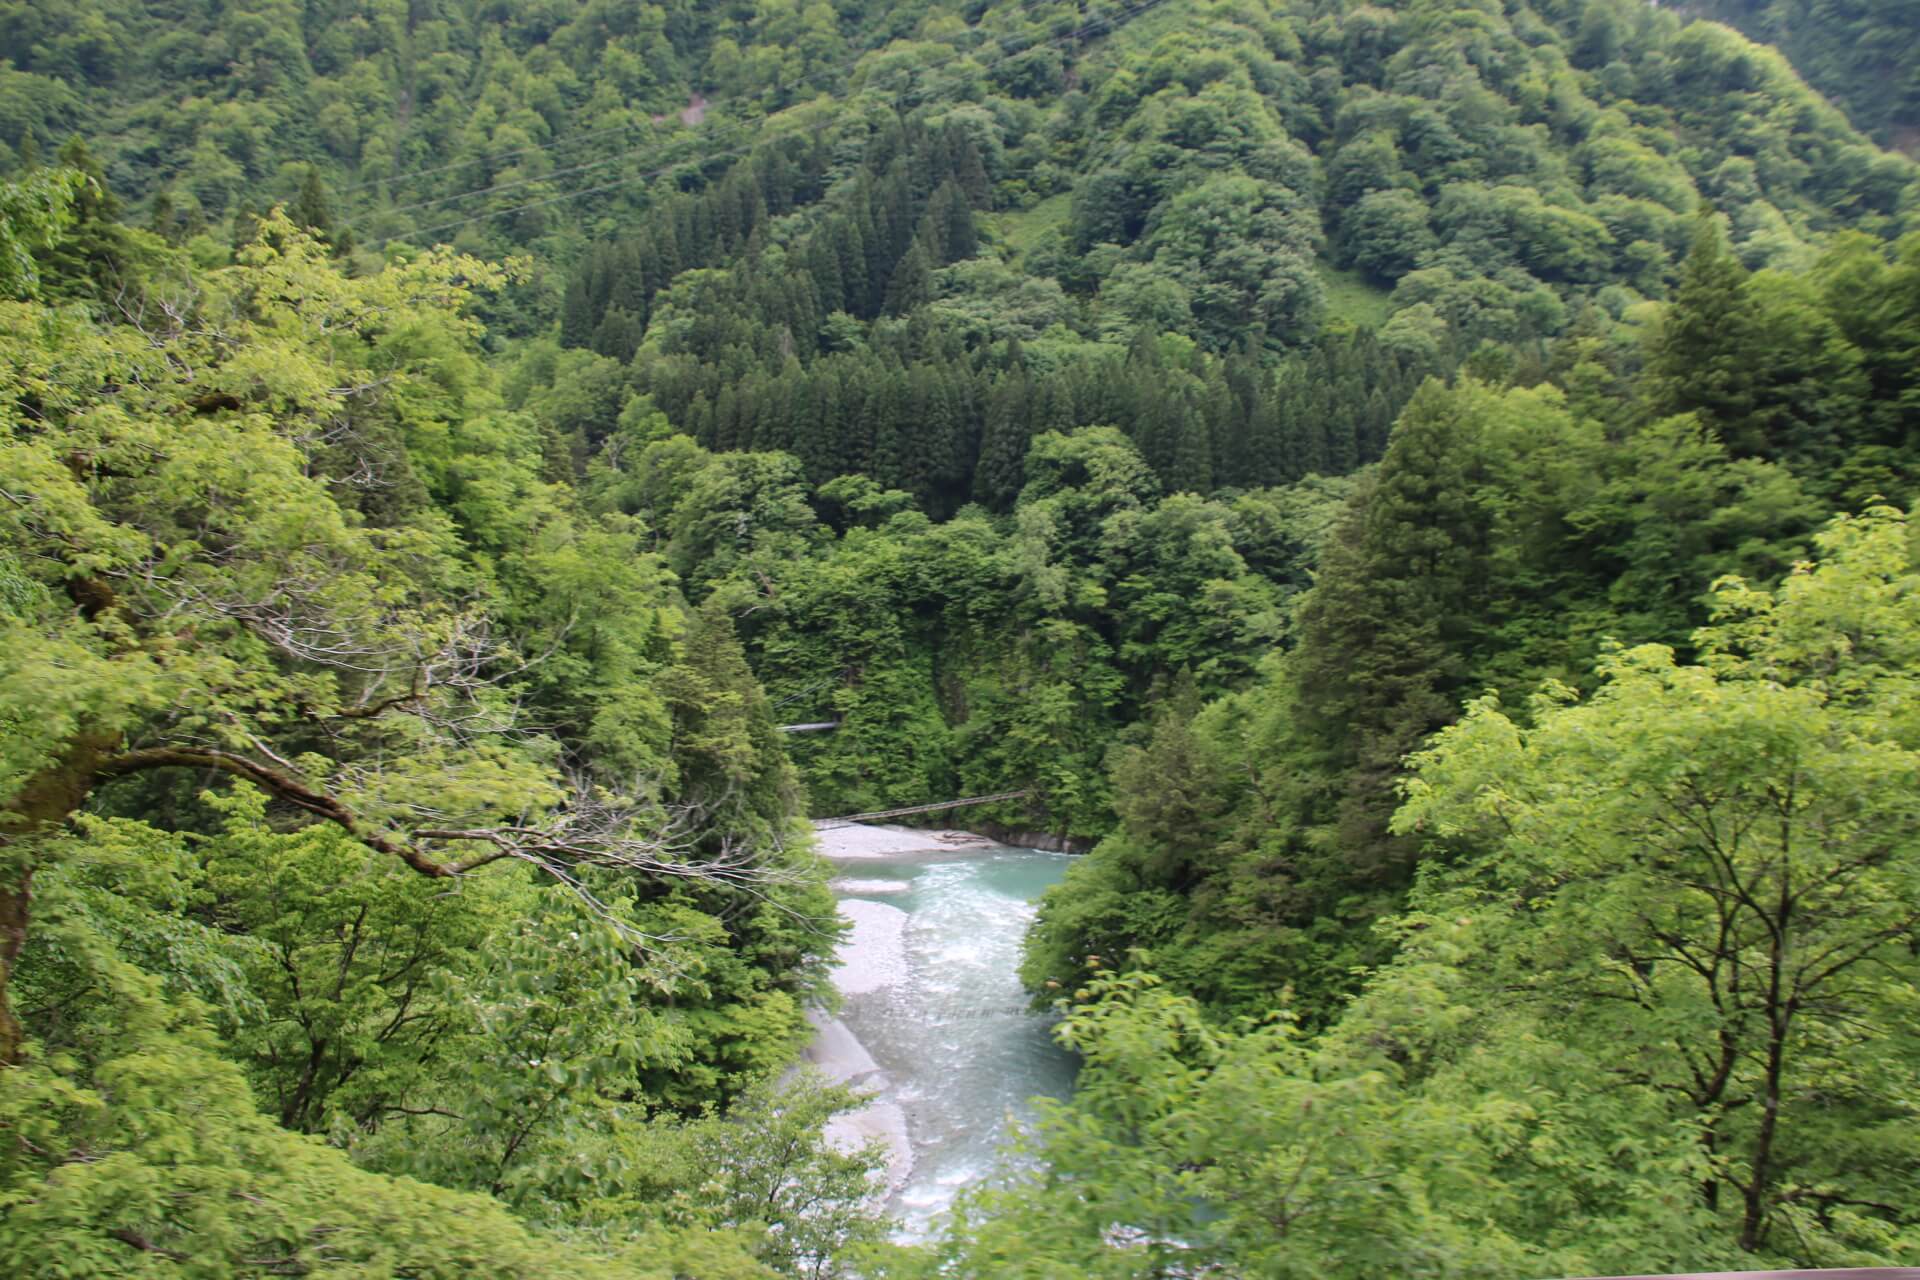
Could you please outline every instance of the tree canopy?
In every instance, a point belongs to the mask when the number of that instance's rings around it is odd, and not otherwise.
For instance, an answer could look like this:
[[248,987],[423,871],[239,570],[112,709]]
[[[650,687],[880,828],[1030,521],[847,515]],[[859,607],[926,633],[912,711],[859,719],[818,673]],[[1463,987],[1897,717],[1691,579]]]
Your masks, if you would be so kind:
[[[1886,4],[1487,0],[558,5],[531,0],[244,0],[218,5],[0,1],[0,1255],[21,1274],[704,1276],[1548,1274],[1899,1263],[1919,1246],[1912,1033],[1916,891],[1913,503],[1920,498],[1920,256],[1911,34]],[[874,1153],[824,1136],[855,1096],[794,1071],[844,926],[806,819],[987,795],[980,830],[1083,852],[1034,918],[1020,974],[1082,1064],[1078,1089],[925,1248],[889,1247]]]

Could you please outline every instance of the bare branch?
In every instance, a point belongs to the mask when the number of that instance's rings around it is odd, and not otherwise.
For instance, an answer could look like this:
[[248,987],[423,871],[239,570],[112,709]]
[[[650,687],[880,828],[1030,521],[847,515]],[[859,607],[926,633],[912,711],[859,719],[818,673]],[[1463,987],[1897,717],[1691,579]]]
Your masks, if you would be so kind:
[[212,768],[250,780],[278,798],[338,826],[369,848],[395,857],[422,874],[438,878],[454,875],[452,870],[406,842],[396,841],[379,832],[367,830],[354,813],[335,797],[312,788],[288,774],[234,753],[208,748],[176,747],[135,750],[106,760],[96,771],[97,777],[113,777],[164,767]]
[[[501,860],[521,860],[568,887],[589,910],[631,942],[661,945],[675,939],[644,934],[625,921],[581,880],[581,868],[598,868],[654,879],[681,879],[723,886],[757,898],[825,933],[827,922],[809,918],[767,894],[769,887],[802,881],[805,870],[766,859],[744,844],[723,838],[717,849],[703,850],[695,810],[618,802],[584,779],[576,779],[574,796],[547,821],[457,827],[428,822],[407,828],[375,827],[361,818],[341,799],[300,779],[292,770],[270,766],[236,753],[208,747],[165,747],[130,751],[108,759],[94,771],[97,778],[116,777],[162,767],[210,768],[250,781],[280,800],[336,826],[367,848],[396,858],[417,873],[436,879],[457,879]],[[434,846],[481,847],[465,858],[444,858],[431,851]],[[422,806],[422,817],[440,816]]]

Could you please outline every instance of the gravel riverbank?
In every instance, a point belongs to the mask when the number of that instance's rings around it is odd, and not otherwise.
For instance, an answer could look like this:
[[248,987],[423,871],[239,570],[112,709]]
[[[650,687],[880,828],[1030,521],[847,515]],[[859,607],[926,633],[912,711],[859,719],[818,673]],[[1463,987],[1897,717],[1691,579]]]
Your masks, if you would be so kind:
[[[832,981],[843,996],[877,992],[906,981],[908,969],[905,933],[907,913],[888,904],[843,897],[838,910],[853,926],[838,948]],[[860,862],[949,857],[967,851],[989,851],[1000,847],[994,842],[968,832],[846,824],[817,829],[820,852],[831,861],[855,872]],[[906,1116],[898,1104],[878,1098],[867,1106],[836,1118],[827,1128],[827,1138],[847,1151],[877,1140],[887,1151],[886,1194],[891,1197],[904,1186],[914,1167]],[[840,1019],[818,1011],[812,1016],[818,1032],[802,1056],[828,1079],[860,1091],[878,1093],[887,1087],[886,1076],[867,1050]],[[844,895],[905,892],[905,883],[847,877],[834,881],[835,891]]]

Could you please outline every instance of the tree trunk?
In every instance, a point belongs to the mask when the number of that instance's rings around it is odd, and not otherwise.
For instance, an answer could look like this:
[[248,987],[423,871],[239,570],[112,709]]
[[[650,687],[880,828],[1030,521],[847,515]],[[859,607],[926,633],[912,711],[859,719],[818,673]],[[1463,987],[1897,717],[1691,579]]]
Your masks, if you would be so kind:
[[1774,918],[1770,923],[1771,938],[1766,999],[1768,1030],[1767,1056],[1760,1100],[1763,1108],[1750,1159],[1750,1181],[1746,1189],[1740,1245],[1748,1252],[1758,1252],[1765,1234],[1782,1097],[1785,1060],[1791,1025],[1797,1010],[1798,995],[1787,995],[1786,958],[1795,905],[1790,886],[1784,875]]
[[1776,1021],[1770,1040],[1761,1098],[1763,1110],[1750,1161],[1750,1179],[1744,1191],[1744,1208],[1740,1244],[1745,1251],[1756,1252],[1760,1249],[1765,1230],[1769,1206],[1768,1197],[1773,1175],[1774,1152],[1778,1128],[1786,1033],[1785,1026]]
[[12,972],[26,937],[30,906],[31,870],[26,866],[9,876],[5,888],[0,888],[0,1068],[16,1065],[22,1057],[24,1033],[12,1010],[9,995]]

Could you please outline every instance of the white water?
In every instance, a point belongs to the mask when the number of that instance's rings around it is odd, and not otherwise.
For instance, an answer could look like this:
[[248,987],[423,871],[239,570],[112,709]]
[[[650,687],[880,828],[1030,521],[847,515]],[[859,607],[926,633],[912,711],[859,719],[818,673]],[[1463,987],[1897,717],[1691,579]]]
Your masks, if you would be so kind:
[[904,1239],[924,1238],[961,1190],[986,1175],[1014,1126],[1031,1118],[1033,1096],[1065,1097],[1072,1083],[1071,1057],[1052,1043],[1046,1018],[1032,1012],[1016,975],[1021,941],[1040,893],[1065,873],[1066,856],[986,845],[978,850],[863,858],[846,868],[851,878],[837,882],[845,912],[856,921],[855,935],[842,950],[843,1024],[879,1068],[866,1079],[882,1112],[892,1105],[903,1115],[913,1165],[891,1202]]

